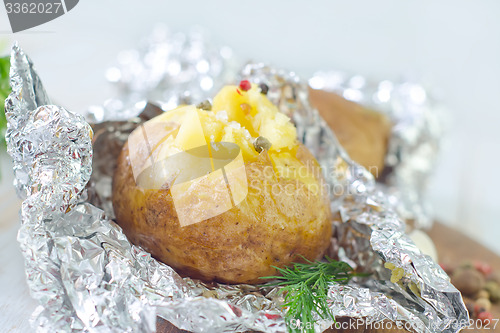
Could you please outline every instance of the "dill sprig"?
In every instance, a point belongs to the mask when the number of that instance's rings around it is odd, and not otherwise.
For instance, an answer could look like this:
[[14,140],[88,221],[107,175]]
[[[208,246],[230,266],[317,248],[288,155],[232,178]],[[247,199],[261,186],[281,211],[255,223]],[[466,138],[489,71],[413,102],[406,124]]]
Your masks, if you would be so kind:
[[329,319],[335,321],[335,318],[328,306],[327,295],[330,283],[334,282],[341,283],[347,283],[352,277],[356,275],[350,265],[344,262],[337,261],[327,257],[325,261],[317,261],[313,262],[303,258],[307,262],[303,263],[294,263],[292,267],[279,268],[275,267],[282,276],[276,276],[264,277],[264,279],[273,279],[279,280],[266,285],[269,286],[281,286],[285,296],[285,302],[283,305],[287,310],[285,319],[290,332],[310,333],[314,333],[314,313],[324,320]]
[[0,60],[0,149],[5,149],[5,132],[7,123],[4,111],[5,100],[10,93],[11,90],[9,85],[10,81],[9,75],[10,65],[10,57],[2,57]]

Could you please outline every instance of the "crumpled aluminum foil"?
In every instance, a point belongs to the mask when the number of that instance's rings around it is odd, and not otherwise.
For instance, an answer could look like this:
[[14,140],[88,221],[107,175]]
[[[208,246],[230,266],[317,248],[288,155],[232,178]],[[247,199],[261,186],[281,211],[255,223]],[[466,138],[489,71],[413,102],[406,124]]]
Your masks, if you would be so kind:
[[411,82],[371,81],[360,75],[349,75],[345,73],[336,71],[322,71],[316,73],[309,79],[309,83],[312,88],[335,92],[345,98],[386,114],[393,123],[392,131],[385,160],[385,167],[382,177],[378,186],[395,200],[397,213],[415,228],[430,228],[433,222],[431,208],[426,199],[425,192],[438,155],[443,132],[443,120],[441,107],[426,91],[421,85]]
[[[151,258],[149,254],[129,243],[119,227],[100,209],[89,203],[89,199],[110,200],[93,191],[92,184],[85,189],[90,177],[92,153],[92,131],[83,118],[60,107],[51,105],[29,58],[15,45],[12,52],[11,77],[12,92],[6,103],[8,126],[8,150],[14,160],[17,188],[25,199],[21,211],[22,225],[18,237],[26,262],[26,273],[32,295],[41,304],[33,316],[33,325],[41,332],[68,331],[103,332],[150,332],[155,330],[155,317],[159,315],[180,328],[196,332],[239,332],[252,330],[276,333],[286,331],[280,288],[239,285],[208,284],[177,275],[173,269]],[[266,82],[270,88],[268,96],[295,120],[300,139],[316,155],[324,170],[330,187],[341,186],[342,191],[335,191],[331,204],[339,216],[332,239],[333,253],[372,275],[369,279],[354,280],[348,285],[331,284],[329,292],[331,310],[335,315],[363,318],[368,322],[391,320],[410,324],[415,332],[457,332],[467,323],[468,315],[458,290],[451,285],[447,276],[437,264],[420,252],[404,232],[405,224],[395,212],[388,197],[376,189],[372,175],[350,160],[331,131],[308,102],[306,85],[294,75],[257,64],[246,66],[243,76],[255,82]],[[128,121],[102,123],[100,135],[110,135],[114,140],[102,140],[102,144],[95,145],[94,162],[109,153],[131,128],[141,122],[141,117]],[[385,261],[405,270],[405,276],[397,283],[390,282],[390,271],[382,267]],[[112,168],[93,169],[92,176],[96,182]],[[331,323],[318,320],[314,329],[319,333]]]
[[106,73],[107,80],[115,86],[118,96],[107,100],[102,106],[91,106],[87,111],[87,116],[90,122],[101,122],[107,120],[125,120],[139,114],[148,101],[168,110],[182,104],[191,104],[214,96],[224,83],[232,80],[237,72],[236,61],[231,48],[227,47],[217,47],[210,43],[205,31],[200,28],[194,28],[188,33],[173,32],[163,25],[158,25],[149,37],[144,40],[139,48],[121,51],[117,59],[117,65],[108,69]]

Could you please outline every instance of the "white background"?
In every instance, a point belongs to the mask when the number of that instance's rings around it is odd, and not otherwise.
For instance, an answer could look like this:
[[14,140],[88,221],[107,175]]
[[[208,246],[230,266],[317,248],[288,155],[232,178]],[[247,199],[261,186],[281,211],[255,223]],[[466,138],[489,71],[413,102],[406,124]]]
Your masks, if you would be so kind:
[[[65,16],[29,31],[12,35],[4,7],[0,8],[0,40],[4,39],[8,46],[15,38],[33,59],[49,93],[57,101],[75,111],[80,111],[90,104],[99,104],[111,95],[111,90],[104,80],[105,69],[114,64],[116,55],[120,50],[134,47],[141,38],[147,36],[156,23],[164,23],[176,31],[186,31],[195,24],[207,29],[216,44],[231,46],[240,58],[260,60],[293,70],[305,78],[318,70],[338,69],[362,74],[375,79],[397,79],[403,77],[422,80],[446,106],[452,119],[443,153],[429,192],[438,219],[456,227],[500,253],[500,175],[500,2],[496,0],[458,1],[403,1],[399,0],[383,1],[364,0],[360,1],[260,1],[194,1],[84,0]],[[10,256],[8,251],[17,251],[14,239],[16,226],[3,215],[0,224],[5,226],[0,242],[1,264],[21,259],[19,255]],[[32,310],[32,305],[26,310],[11,309],[11,324],[19,328],[26,324],[13,323]],[[23,296],[24,291],[9,291],[13,299]],[[10,180],[4,173],[3,186],[4,194]],[[22,279],[22,267],[16,264],[14,271]],[[6,279],[5,272],[0,269],[2,280]],[[8,306],[5,311],[2,317],[9,316]]]

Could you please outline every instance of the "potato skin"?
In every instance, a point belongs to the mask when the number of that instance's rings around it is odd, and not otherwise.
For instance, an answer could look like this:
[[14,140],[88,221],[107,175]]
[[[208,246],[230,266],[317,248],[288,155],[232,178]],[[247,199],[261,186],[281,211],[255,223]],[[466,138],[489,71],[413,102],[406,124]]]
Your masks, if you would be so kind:
[[385,157],[387,152],[389,139],[391,135],[392,125],[388,117],[381,113],[364,107],[354,102],[349,101],[334,93],[313,89],[309,89],[309,94],[312,105],[317,108],[320,114],[333,130],[339,142],[345,149],[351,158],[363,166],[377,178],[382,175],[385,162]]
[[[265,282],[258,277],[276,275],[276,269],[270,266],[284,267],[294,262],[304,261],[302,257],[312,260],[320,258],[329,246],[332,232],[329,202],[318,167],[315,174],[322,189],[315,195],[297,180],[277,179],[266,151],[261,153],[256,160],[246,164],[246,173],[249,186],[249,192],[245,200],[224,213],[201,222],[182,227],[180,226],[169,189],[153,190],[145,190],[136,186],[130,163],[128,144],[125,144],[118,159],[113,181],[113,205],[117,221],[131,242],[142,247],[156,258],[176,269],[178,273],[194,278],[225,283],[248,283],[252,284]],[[317,165],[316,161],[307,149],[300,145],[296,154],[297,158],[306,165]]]

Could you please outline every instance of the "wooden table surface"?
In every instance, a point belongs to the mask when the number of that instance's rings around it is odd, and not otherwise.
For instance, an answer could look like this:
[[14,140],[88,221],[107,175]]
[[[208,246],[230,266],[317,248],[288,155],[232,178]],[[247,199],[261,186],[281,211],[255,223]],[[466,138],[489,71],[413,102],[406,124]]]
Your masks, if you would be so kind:
[[[487,263],[491,265],[494,271],[500,272],[500,256],[458,231],[449,227],[436,223],[429,233],[435,244],[438,252],[440,263],[454,266],[465,261],[479,261]],[[463,331],[465,332],[500,332],[500,322],[495,329],[473,329]],[[495,304],[492,309],[493,318],[500,319],[500,304]]]
[[[429,234],[436,246],[438,253],[440,262],[447,264],[454,265],[468,260],[472,261],[479,260],[490,264],[494,271],[500,271],[500,257],[490,250],[458,231],[439,223],[435,223]],[[168,322],[159,318],[157,322],[157,333],[185,333],[188,331],[180,330]],[[386,331],[374,330],[369,330],[362,328],[356,330],[337,330],[334,332],[357,333],[378,333]],[[471,328],[463,332],[500,332],[500,322],[495,329],[477,329]],[[500,305],[498,304],[493,307],[492,313],[494,318],[500,318]],[[406,332],[408,331],[394,329],[389,332]]]

